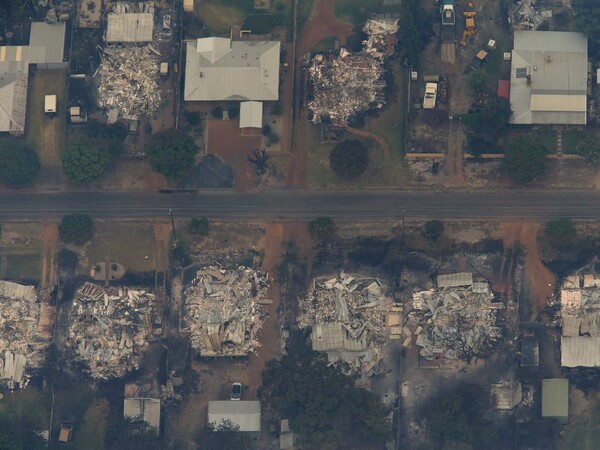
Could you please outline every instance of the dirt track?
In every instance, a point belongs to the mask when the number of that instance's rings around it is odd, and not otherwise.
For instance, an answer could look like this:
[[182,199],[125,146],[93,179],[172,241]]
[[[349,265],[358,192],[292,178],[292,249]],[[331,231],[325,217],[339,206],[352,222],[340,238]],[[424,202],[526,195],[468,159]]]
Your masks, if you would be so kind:
[[502,223],[498,231],[504,242],[505,249],[511,246],[518,240],[524,248],[525,260],[525,281],[528,285],[528,290],[531,301],[534,316],[546,306],[547,299],[551,296],[554,290],[556,282],[556,278],[552,272],[544,266],[538,254],[537,235],[540,227],[539,223],[522,222]]
[[292,140],[291,166],[286,182],[286,186],[293,187],[306,187],[307,177],[306,159],[308,150],[306,144],[305,136],[307,127],[314,126],[308,122],[302,110],[303,72],[299,62],[300,58],[314,47],[318,42],[327,37],[335,36],[343,42],[352,34],[352,26],[337,20],[334,16],[335,0],[315,0],[310,18],[297,41],[296,53],[294,97],[294,130]]
[[347,131],[353,134],[365,137],[374,140],[379,143],[382,149],[385,158],[389,158],[389,147],[388,143],[384,139],[377,135],[373,133],[366,131],[353,128],[347,127]]

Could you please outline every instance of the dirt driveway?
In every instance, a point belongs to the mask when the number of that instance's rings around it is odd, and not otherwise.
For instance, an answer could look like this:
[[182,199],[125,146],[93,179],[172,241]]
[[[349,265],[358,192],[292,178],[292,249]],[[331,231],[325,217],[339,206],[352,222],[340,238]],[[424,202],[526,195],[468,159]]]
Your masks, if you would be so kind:
[[327,37],[335,36],[343,42],[352,34],[352,26],[338,20],[334,16],[335,0],[315,0],[309,21],[298,38],[296,52],[294,99],[294,124],[292,142],[292,154],[290,170],[285,184],[290,187],[305,187],[307,180],[307,148],[305,136],[308,127],[313,126],[309,123],[303,110],[303,98],[305,94],[304,71],[300,66],[299,61],[305,53],[309,52],[318,42]]
[[234,174],[234,185],[236,190],[240,192],[246,192],[252,189],[256,186],[256,179],[255,168],[248,160],[254,149],[260,149],[262,145],[262,135],[242,135],[239,126],[239,119],[225,120],[207,119],[206,132],[206,147],[210,153],[219,156],[224,162],[232,167]]

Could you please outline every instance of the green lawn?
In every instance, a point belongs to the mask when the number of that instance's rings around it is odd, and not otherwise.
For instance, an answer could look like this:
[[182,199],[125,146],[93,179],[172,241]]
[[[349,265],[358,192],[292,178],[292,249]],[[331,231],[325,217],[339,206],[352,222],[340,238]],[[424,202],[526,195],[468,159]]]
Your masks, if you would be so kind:
[[575,154],[577,145],[580,141],[588,137],[593,137],[597,136],[593,132],[575,131],[568,131],[563,133],[563,153],[568,154]]
[[255,14],[246,17],[242,26],[243,30],[250,30],[254,34],[266,34],[271,32],[273,28],[274,24],[274,19],[272,15],[268,14]]
[[226,35],[230,33],[232,25],[241,25],[246,15],[253,11],[253,0],[205,0],[195,3],[195,13],[204,23],[211,33],[218,35]]
[[363,25],[370,15],[383,7],[383,0],[337,0],[335,3],[335,16],[342,21],[358,26],[359,25]]
[[569,419],[569,424],[565,426],[558,448],[565,450],[573,450],[577,449],[588,450],[596,450],[600,441],[600,406],[596,406],[588,415],[578,416],[571,416]]
[[390,98],[382,111],[377,118],[368,119],[364,129],[382,137],[387,141],[390,148],[391,153],[403,154],[405,150],[406,126],[406,108],[407,74],[406,69],[402,66],[399,57],[391,62],[390,66],[394,76],[394,86]]

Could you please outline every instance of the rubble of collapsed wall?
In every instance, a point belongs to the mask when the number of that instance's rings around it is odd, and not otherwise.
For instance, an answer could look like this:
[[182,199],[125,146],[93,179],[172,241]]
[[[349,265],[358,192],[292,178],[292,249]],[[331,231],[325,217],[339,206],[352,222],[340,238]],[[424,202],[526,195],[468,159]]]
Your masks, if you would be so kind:
[[499,324],[499,310],[506,308],[503,302],[493,302],[494,294],[490,291],[485,282],[475,282],[465,286],[439,287],[413,293],[412,303],[405,327],[409,336],[416,335],[416,344],[420,349],[420,356],[428,360],[441,359],[460,359],[469,362],[473,359],[485,357],[503,337],[503,331]]
[[101,63],[94,77],[97,90],[98,106],[106,111],[109,117],[109,122],[114,123],[118,118],[137,119],[148,116],[159,109],[161,98],[158,86],[159,68],[159,54],[150,44],[142,47],[129,45],[120,47],[107,47],[101,50]]
[[74,360],[83,364],[86,372],[94,379],[109,379],[120,378],[139,367],[143,357],[143,352],[149,341],[151,330],[151,313],[155,295],[144,288],[118,287],[105,288],[87,281],[77,290],[68,319],[68,345],[75,356]]
[[367,40],[363,41],[363,45],[365,52],[377,58],[384,58],[389,57],[395,54],[397,41],[397,33],[399,29],[399,18],[393,15],[380,15],[373,15],[365,24],[362,30],[367,36]]
[[323,277],[314,279],[312,287],[306,296],[299,299],[297,323],[300,328],[312,327],[311,339],[314,350],[327,352],[331,361],[342,359],[349,363],[364,376],[372,375],[375,367],[380,358],[385,342],[385,320],[387,308],[393,302],[387,293],[387,286],[377,278],[346,274],[342,271],[336,277]]
[[382,60],[367,53],[352,54],[342,47],[338,55],[330,54],[318,54],[313,57],[309,69],[310,78],[313,89],[313,99],[308,102],[308,107],[312,114],[312,122],[318,124],[325,118],[329,118],[335,125],[346,126],[351,118],[360,112],[376,107],[381,107],[385,102],[384,92],[385,84],[383,77],[385,70]]
[[572,336],[589,335],[595,337],[600,335],[600,275],[597,274],[588,266],[565,278],[562,283],[560,293],[560,316],[563,326],[563,336]]
[[44,363],[49,341],[38,335],[38,324],[40,317],[40,306],[37,294],[34,286],[27,286],[12,282],[0,281],[0,383],[10,389],[21,388],[27,385],[29,378],[28,370],[41,369]]
[[198,270],[191,284],[185,287],[184,296],[183,318],[188,327],[192,347],[200,352],[201,356],[245,356],[251,353],[257,354],[260,343],[258,335],[266,317],[262,305],[272,302],[266,298],[269,287],[269,277],[266,273],[243,266],[227,269],[215,266],[207,266]]

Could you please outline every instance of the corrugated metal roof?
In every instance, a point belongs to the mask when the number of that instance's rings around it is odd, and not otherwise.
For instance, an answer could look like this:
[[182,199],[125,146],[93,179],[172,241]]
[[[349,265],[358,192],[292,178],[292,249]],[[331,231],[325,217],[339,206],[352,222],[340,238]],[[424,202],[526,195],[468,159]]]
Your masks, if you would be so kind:
[[248,102],[242,102],[240,105],[240,128],[262,128],[263,112],[263,102],[250,101]]
[[[510,122],[514,124],[586,124],[587,62],[587,39],[582,33],[535,31],[527,31],[519,30],[514,33],[515,41],[514,48],[512,52],[510,94],[511,108],[513,112]],[[521,73],[527,73],[531,79],[518,75]]]
[[29,47],[44,47],[43,57],[39,60],[34,60],[34,56],[30,56],[29,63],[58,63],[63,61],[66,30],[66,22],[60,22],[52,24],[41,22],[34,22],[31,26],[31,30]]
[[159,399],[147,398],[126,398],[124,401],[124,416],[134,419],[137,418],[141,418],[151,426],[159,430],[160,426],[160,413],[161,407]]
[[235,425],[239,426],[239,431],[248,432],[260,432],[261,428],[260,419],[261,421],[261,405],[259,401],[209,401],[208,408],[208,422],[217,426],[221,424],[223,420],[229,420]]
[[473,285],[473,277],[471,272],[464,272],[460,273],[437,275],[437,284],[439,288],[448,287],[469,286]]
[[510,99],[510,81],[508,80],[499,80],[498,82],[497,93],[498,97],[507,98],[505,99]]
[[561,339],[561,366],[566,367],[600,367],[600,337],[563,336]]
[[184,97],[186,101],[252,100],[273,101],[277,100],[279,96],[279,71],[280,43],[276,41],[232,41],[222,38],[206,38],[186,43],[186,67]]
[[544,379],[542,382],[542,417],[564,419],[568,418],[568,396],[569,384],[567,379],[552,378],[554,379]]
[[153,34],[154,18],[152,13],[108,13],[108,22],[106,32],[106,42],[110,43],[125,42],[148,42],[152,41]]

